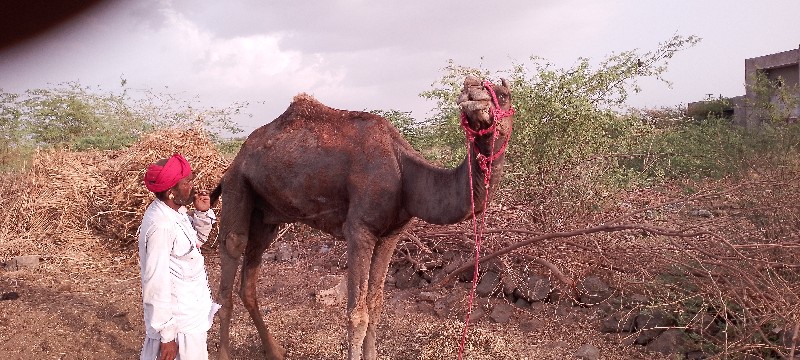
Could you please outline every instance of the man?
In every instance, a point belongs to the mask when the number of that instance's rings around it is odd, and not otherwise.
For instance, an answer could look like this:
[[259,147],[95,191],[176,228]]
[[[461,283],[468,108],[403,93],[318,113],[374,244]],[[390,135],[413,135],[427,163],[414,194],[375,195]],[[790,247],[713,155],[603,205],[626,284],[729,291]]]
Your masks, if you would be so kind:
[[[195,196],[193,180],[194,176],[186,159],[178,153],[167,159],[163,159],[148,166],[144,179],[146,188],[154,193],[156,198],[145,211],[139,231],[138,246],[139,250],[146,335],[140,360],[185,360],[208,359],[207,334],[218,305],[213,303],[200,247],[207,238],[215,218],[208,192],[202,191]],[[196,211],[189,213],[185,207],[192,204]]]

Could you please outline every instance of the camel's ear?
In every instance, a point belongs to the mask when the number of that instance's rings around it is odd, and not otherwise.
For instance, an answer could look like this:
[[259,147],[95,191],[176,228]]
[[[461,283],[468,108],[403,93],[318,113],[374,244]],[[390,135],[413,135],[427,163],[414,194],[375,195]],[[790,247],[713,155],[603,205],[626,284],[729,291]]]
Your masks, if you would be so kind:
[[505,79],[505,78],[501,78],[501,82],[502,86],[509,90],[510,93],[511,91],[510,83]]

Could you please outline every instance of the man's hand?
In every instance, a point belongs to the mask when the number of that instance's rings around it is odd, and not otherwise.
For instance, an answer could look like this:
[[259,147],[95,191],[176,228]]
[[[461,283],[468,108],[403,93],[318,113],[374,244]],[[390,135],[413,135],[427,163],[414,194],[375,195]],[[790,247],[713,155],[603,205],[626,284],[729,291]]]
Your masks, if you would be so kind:
[[208,190],[198,190],[195,194],[194,200],[193,204],[195,209],[198,211],[204,212],[209,210],[211,206],[210,205],[210,196]]
[[178,352],[178,346],[175,340],[169,342],[160,344],[160,348],[158,360],[175,360],[177,356]]

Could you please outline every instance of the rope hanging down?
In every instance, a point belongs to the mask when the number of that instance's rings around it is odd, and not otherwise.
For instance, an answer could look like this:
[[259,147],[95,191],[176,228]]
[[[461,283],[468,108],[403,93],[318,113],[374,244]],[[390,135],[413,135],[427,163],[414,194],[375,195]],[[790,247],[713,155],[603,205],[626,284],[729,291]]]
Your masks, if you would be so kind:
[[[503,154],[508,144],[511,134],[511,128],[509,128],[508,134],[503,145],[496,153],[485,156],[478,151],[475,142],[476,137],[491,133],[490,153],[494,148],[497,135],[496,129],[499,119],[514,115],[514,109],[505,110],[501,109],[492,84],[488,81],[484,81],[483,85],[491,95],[494,107],[491,112],[491,116],[494,121],[490,127],[478,131],[471,129],[466,116],[462,110],[461,117],[461,125],[466,134],[467,158],[468,162],[470,194],[473,230],[475,246],[475,260],[472,284],[468,302],[468,308],[459,348],[458,359],[462,359],[466,339],[466,335],[469,325],[479,273],[479,262],[481,246],[486,220],[486,206],[488,202],[488,192],[490,184],[493,161]],[[476,149],[476,160],[484,174],[484,188],[485,192],[480,229],[478,227],[475,211],[474,186],[472,178],[472,170],[471,147]]]

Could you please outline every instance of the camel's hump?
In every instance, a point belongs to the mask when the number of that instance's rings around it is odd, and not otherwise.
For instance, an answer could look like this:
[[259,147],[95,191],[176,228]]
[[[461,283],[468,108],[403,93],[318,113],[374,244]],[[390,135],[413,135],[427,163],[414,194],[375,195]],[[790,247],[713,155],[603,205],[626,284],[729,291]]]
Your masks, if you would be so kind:
[[293,103],[298,102],[312,102],[319,103],[319,101],[317,100],[311,95],[303,92],[298,94],[294,96],[292,101]]

